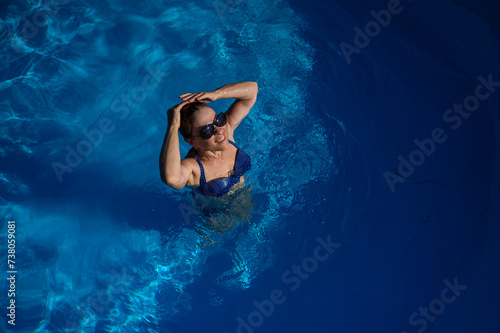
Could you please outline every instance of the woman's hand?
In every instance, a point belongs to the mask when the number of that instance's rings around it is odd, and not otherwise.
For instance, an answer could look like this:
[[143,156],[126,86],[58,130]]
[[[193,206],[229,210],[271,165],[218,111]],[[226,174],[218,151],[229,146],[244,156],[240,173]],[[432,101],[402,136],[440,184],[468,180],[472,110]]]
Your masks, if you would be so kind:
[[177,130],[180,126],[181,120],[180,111],[184,105],[188,104],[188,102],[184,101],[168,109],[167,113],[169,126],[174,126]]
[[197,102],[208,103],[217,100],[217,95],[214,90],[210,92],[206,92],[188,93],[183,94],[179,96],[183,101],[191,103],[193,102]]

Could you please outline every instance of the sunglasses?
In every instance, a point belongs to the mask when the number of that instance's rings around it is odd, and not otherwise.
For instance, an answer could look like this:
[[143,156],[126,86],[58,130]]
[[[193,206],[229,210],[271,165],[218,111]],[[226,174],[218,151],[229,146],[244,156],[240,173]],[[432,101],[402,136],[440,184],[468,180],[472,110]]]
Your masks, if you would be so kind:
[[197,136],[190,136],[193,137],[200,137],[205,140],[207,140],[211,138],[214,134],[215,130],[214,126],[221,127],[225,126],[227,122],[226,114],[222,112],[217,115],[212,124],[208,124],[202,127],[199,132],[201,134]]

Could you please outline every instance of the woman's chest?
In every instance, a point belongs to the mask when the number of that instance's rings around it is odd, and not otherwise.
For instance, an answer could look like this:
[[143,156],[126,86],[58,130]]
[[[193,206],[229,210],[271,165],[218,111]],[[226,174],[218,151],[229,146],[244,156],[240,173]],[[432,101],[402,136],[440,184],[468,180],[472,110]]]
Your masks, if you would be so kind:
[[236,150],[231,154],[227,154],[223,155],[221,159],[215,159],[208,161],[203,161],[203,163],[206,183],[214,180],[234,176],[236,172],[237,151]]

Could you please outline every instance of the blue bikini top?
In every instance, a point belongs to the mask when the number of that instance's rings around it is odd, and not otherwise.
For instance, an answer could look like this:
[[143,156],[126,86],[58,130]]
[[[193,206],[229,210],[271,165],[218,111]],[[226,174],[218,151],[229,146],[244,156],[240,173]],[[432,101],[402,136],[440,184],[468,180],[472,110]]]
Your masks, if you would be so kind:
[[205,177],[203,166],[197,154],[196,153],[195,157],[200,167],[201,173],[200,182],[200,186],[194,189],[194,192],[209,196],[220,197],[228,193],[234,184],[238,183],[242,175],[246,172],[251,169],[251,160],[250,156],[236,146],[234,142],[230,140],[227,141],[237,148],[236,158],[234,170],[234,174],[232,176],[215,179],[207,183]]

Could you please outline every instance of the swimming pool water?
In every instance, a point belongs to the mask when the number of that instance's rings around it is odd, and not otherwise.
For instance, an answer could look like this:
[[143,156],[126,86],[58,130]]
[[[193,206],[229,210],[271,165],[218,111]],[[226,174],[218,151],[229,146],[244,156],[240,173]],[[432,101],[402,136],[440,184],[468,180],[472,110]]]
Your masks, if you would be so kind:
[[[16,326],[8,324],[9,281],[1,279],[2,331],[35,332],[318,332],[497,332],[500,326],[498,319],[498,223],[499,219],[498,142],[500,87],[498,4],[487,0],[472,3],[461,1],[253,1],[88,1],[56,0],[48,1],[9,1],[0,7],[0,190],[2,275],[8,278],[8,221],[16,220]],[[236,142],[253,158],[249,175],[254,207],[250,220],[225,233],[196,226],[196,220],[185,216],[192,204],[188,191],[173,191],[161,183],[158,171],[158,154],[167,125],[166,111],[182,93],[213,89],[227,83],[252,79],[260,84],[258,101],[235,135]],[[225,110],[231,102],[223,100],[211,104],[215,111]],[[188,152],[188,144],[181,144],[182,153]]]

